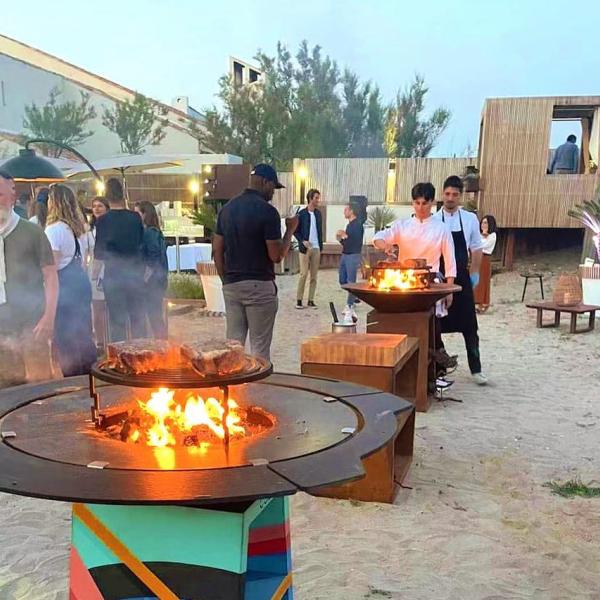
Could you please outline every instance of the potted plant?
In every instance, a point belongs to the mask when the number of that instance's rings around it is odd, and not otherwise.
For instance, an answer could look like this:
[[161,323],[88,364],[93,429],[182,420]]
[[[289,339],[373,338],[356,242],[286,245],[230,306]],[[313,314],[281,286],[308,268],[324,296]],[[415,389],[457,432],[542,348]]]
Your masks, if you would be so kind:
[[465,173],[463,177],[464,189],[465,192],[470,193],[479,192],[479,185],[480,179],[479,170],[475,165],[470,165],[465,168]]
[[[573,209],[569,211],[569,216],[577,220],[587,228],[591,233],[596,255],[595,259],[600,260],[600,189],[596,199],[589,201],[585,201],[582,205],[578,205]],[[594,264],[580,267],[583,292],[583,300],[584,304],[593,305],[600,305],[600,265]]]
[[[225,306],[221,279],[217,272],[215,263],[211,260],[197,263],[196,268],[202,282],[206,303],[207,310],[211,312],[225,314]],[[189,217],[195,225],[200,225],[204,227],[205,236],[210,242],[216,227],[217,217],[217,213],[214,207],[208,203],[202,202],[197,208],[190,212]]]
[[375,232],[379,232],[389,227],[396,218],[395,212],[391,207],[383,205],[374,207],[368,212],[368,225],[374,228]]

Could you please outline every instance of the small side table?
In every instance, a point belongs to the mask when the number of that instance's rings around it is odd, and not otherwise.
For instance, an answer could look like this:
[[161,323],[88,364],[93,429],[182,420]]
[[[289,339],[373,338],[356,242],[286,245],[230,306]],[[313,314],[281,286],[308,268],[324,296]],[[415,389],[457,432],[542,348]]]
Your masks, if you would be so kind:
[[525,279],[521,302],[523,302],[525,298],[526,291],[529,279],[538,279],[539,281],[542,301],[544,298],[543,279],[543,275],[540,273],[522,273],[519,275]]

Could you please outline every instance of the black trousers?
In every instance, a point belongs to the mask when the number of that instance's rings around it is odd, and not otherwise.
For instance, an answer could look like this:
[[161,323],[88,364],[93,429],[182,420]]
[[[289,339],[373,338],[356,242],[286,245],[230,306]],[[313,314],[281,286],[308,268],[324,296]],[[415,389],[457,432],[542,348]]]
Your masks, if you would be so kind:
[[145,286],[145,295],[144,299],[147,318],[154,338],[167,339],[167,329],[164,316],[163,303],[166,287],[160,284],[154,284],[150,282]]
[[[464,340],[470,372],[473,374],[481,373],[482,369],[480,357],[479,344],[479,339],[477,330],[462,332]],[[436,319],[435,335],[434,346],[435,350],[444,349],[439,319]]]
[[121,341],[127,339],[127,322],[130,324],[132,338],[142,338],[146,336],[146,312],[144,298],[144,284],[142,276],[125,270],[121,273],[106,275],[103,281],[103,287],[109,315],[110,341]]

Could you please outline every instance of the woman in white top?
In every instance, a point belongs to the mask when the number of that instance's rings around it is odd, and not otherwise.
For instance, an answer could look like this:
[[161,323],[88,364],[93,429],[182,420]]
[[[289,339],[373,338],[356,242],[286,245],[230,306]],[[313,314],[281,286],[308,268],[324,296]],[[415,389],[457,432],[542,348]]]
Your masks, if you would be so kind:
[[50,187],[48,202],[48,215],[45,231],[53,251],[59,279],[59,295],[56,315],[53,341],[58,353],[59,361],[65,377],[89,373],[90,367],[97,357],[92,331],[91,302],[91,286],[83,262],[88,250],[85,219],[81,210],[71,189],[64,185],[54,185]]
[[497,237],[496,233],[497,227],[495,218],[491,215],[485,215],[481,221],[480,226],[483,245],[483,255],[480,270],[480,279],[479,284],[474,291],[474,296],[477,312],[480,313],[486,312],[490,305],[491,277],[491,256],[495,248]]

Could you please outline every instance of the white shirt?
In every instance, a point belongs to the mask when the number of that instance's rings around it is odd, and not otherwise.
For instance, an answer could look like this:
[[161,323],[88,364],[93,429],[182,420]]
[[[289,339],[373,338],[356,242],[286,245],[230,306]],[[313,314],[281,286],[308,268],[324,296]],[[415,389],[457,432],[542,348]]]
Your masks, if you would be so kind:
[[[75,254],[76,247],[73,233],[69,226],[64,222],[60,221],[47,226],[45,232],[53,251],[59,255],[56,261],[56,265],[58,270],[65,268],[72,260]],[[88,243],[87,234],[83,234],[79,239],[80,248],[83,264],[85,264],[85,258],[88,252]]]
[[309,242],[312,248],[320,249],[319,243],[317,225],[315,212],[309,210],[310,219],[310,223]]
[[461,229],[461,221],[466,244],[469,251],[482,250],[483,244],[481,237],[479,220],[475,214],[460,208],[452,214],[443,208],[432,216],[441,222],[443,214],[443,220],[448,226],[451,232],[459,232]]
[[440,263],[440,256],[444,257],[446,277],[456,277],[456,266],[453,241],[449,228],[443,223],[431,216],[423,222],[414,217],[404,220],[398,220],[393,222],[390,228],[376,233],[373,239],[385,241],[388,245],[399,245],[399,261],[411,258],[425,258],[434,271],[439,271]]
[[496,233],[491,233],[486,237],[482,236],[483,250],[483,254],[490,255],[492,254],[495,248],[496,243],[497,239]]

